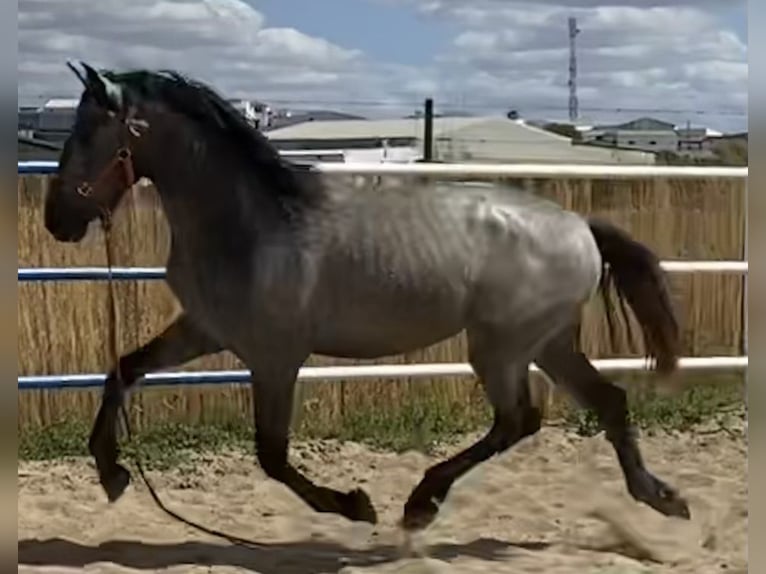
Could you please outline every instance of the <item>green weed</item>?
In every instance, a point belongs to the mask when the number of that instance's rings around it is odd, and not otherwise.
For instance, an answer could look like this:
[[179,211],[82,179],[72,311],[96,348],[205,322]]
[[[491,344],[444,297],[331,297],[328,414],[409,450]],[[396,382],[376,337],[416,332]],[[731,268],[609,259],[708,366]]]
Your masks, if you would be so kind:
[[[399,408],[387,409],[364,408],[352,411],[331,426],[317,424],[308,416],[293,433],[293,439],[334,439],[359,442],[377,449],[400,451],[413,449],[428,453],[436,444],[448,442],[465,433],[487,428],[492,421],[491,412],[483,398],[462,402],[451,402],[436,396],[421,395],[401,402]],[[252,424],[240,417],[201,424],[166,422],[149,425],[136,433],[132,441],[122,440],[122,451],[127,460],[137,453],[148,468],[161,469],[187,464],[200,455],[228,450],[252,453],[254,449]],[[690,385],[684,393],[671,397],[660,396],[639,383],[627,384],[631,418],[636,425],[650,432],[654,429],[685,431],[705,422],[715,420],[732,409],[741,409],[744,398],[744,387],[741,378],[708,379]],[[88,456],[87,443],[91,422],[71,420],[44,427],[20,429],[17,457],[23,460],[45,460],[65,457]],[[594,413],[564,405],[560,408],[563,421],[582,435],[595,435],[599,429]]]

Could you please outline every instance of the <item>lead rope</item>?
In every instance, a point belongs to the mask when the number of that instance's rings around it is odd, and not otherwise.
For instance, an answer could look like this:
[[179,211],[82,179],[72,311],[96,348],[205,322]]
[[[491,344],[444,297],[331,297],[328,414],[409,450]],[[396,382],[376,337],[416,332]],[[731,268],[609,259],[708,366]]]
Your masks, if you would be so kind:
[[[104,235],[108,274],[109,340],[109,350],[112,363],[115,367],[118,384],[124,389],[118,351],[117,311],[112,270],[113,258],[111,235],[112,221],[110,212],[104,211],[101,218]],[[250,547],[262,547],[262,544],[212,529],[184,517],[166,506],[157,494],[152,484],[146,475],[136,448],[132,460],[149,493],[157,506],[166,514],[172,518],[192,528],[215,537],[224,539],[235,545]],[[133,435],[127,411],[123,399],[120,406],[123,423],[128,441],[133,442]]]

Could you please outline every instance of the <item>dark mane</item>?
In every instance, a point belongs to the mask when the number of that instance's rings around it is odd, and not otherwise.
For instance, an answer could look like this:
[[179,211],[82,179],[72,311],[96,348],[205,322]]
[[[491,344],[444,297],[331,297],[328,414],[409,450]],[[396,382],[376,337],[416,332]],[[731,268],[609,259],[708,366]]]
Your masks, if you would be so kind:
[[232,141],[233,147],[241,153],[243,160],[258,168],[258,176],[271,186],[278,196],[282,205],[291,210],[299,204],[313,203],[319,197],[321,190],[318,175],[313,169],[293,164],[283,158],[260,131],[249,124],[241,113],[210,87],[200,82],[190,79],[175,71],[148,71],[142,70],[118,73],[111,71],[101,72],[109,79],[126,89],[128,98],[138,98],[150,100],[159,100],[208,129],[222,132]]

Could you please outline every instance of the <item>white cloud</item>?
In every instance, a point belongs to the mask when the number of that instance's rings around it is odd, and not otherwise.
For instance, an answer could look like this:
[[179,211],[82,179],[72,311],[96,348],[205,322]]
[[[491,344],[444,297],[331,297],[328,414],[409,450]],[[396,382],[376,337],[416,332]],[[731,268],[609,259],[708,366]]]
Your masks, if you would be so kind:
[[[587,108],[631,108],[689,110],[689,119],[727,125],[738,122],[741,129],[747,118],[726,116],[699,118],[692,111],[747,111],[747,45],[733,32],[723,27],[713,1],[669,1],[614,0],[608,5],[589,0],[519,2],[515,1],[477,0],[470,3],[447,0],[402,0],[416,3],[422,13],[434,18],[447,19],[462,27],[449,52],[440,58],[441,69],[450,71],[440,77],[445,91],[461,91],[461,85],[480,89],[485,103],[524,109],[558,108],[557,117],[566,118],[569,55],[567,20],[571,15],[577,17],[578,93],[581,107],[587,117]],[[683,122],[683,113],[667,118]]]
[[291,96],[306,100],[348,93],[349,84],[357,84],[357,94],[371,99],[374,77],[359,81],[365,75],[367,63],[362,52],[336,45],[324,39],[307,35],[295,29],[267,27],[263,16],[242,0],[132,0],[128,10],[123,0],[66,0],[21,0],[19,4],[19,97],[75,94],[80,87],[65,65],[67,59],[81,59],[99,67],[174,69],[211,83],[228,96],[246,96],[263,99]]
[[[419,10],[425,19],[446,20],[457,30],[449,49],[424,66],[374,61],[353,46],[342,46],[293,28],[271,27],[262,14],[242,0],[132,0],[127,6],[123,0],[20,0],[18,16],[18,86],[20,97],[78,94],[79,86],[64,61],[82,59],[100,67],[175,69],[212,84],[229,97],[244,96],[266,100],[317,101],[373,101],[380,105],[347,109],[368,113],[409,113],[426,96],[435,96],[437,106],[496,112],[513,108],[536,115],[555,108],[549,115],[566,117],[568,53],[566,21],[571,14],[578,17],[579,96],[582,108],[747,109],[747,46],[722,24],[714,9],[721,0],[612,0],[607,7],[594,0],[543,0],[520,2],[512,0],[376,0]],[[720,128],[728,118],[714,118]]]
[[[551,5],[556,7],[579,8],[592,8],[606,6],[628,6],[642,8],[673,5],[678,6],[688,5],[693,6],[703,6],[721,7],[721,0],[610,0],[606,2],[602,0],[471,0],[471,6],[483,11],[494,11],[520,5],[537,6]],[[421,12],[435,14],[466,7],[468,3],[462,0],[386,0],[393,4],[416,4]],[[730,6],[746,5],[746,0],[726,0]]]

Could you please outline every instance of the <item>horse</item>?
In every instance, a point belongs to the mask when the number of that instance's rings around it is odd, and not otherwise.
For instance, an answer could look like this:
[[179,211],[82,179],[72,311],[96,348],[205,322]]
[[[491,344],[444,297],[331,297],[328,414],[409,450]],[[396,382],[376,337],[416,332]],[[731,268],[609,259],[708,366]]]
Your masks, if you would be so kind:
[[531,192],[506,184],[470,185],[447,181],[405,184],[367,191],[335,182],[316,169],[289,162],[212,87],[172,70],[98,70],[85,63],[66,63],[83,85],[72,130],[62,149],[58,172],[51,182],[44,206],[44,227],[58,242],[81,242],[92,222],[109,217],[136,180],[147,177],[155,186],[172,235],[165,279],[182,308],[161,334],[119,358],[108,372],[88,443],[102,487],[110,503],[120,499],[132,476],[118,461],[117,418],[125,393],[147,374],[227,349],[243,361],[252,378],[256,458],[268,478],[281,482],[316,512],[338,514],[350,520],[377,524],[377,514],[368,494],[360,487],[344,492],[316,484],[289,462],[289,425],[298,370],[310,355],[370,359],[420,349],[465,332],[469,361],[493,410],[493,423],[486,434],[465,450],[430,467],[406,499],[399,525],[407,531],[422,530],[432,523],[455,481],[473,468],[541,430],[542,413],[531,401],[528,374],[532,362],[586,408],[593,411],[616,453],[629,495],[664,515],[690,519],[689,505],[678,491],[645,468],[636,431],[630,423],[625,392],[605,378],[581,351],[577,341],[585,303],[614,286],[624,314],[629,306],[638,322],[651,366],[660,377],[676,371],[680,345],[679,329],[664,273],[654,252],[611,223],[572,212]]

